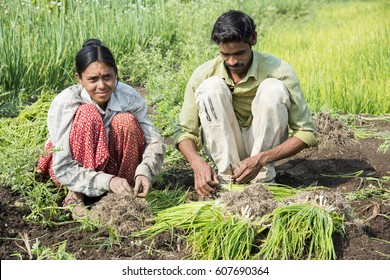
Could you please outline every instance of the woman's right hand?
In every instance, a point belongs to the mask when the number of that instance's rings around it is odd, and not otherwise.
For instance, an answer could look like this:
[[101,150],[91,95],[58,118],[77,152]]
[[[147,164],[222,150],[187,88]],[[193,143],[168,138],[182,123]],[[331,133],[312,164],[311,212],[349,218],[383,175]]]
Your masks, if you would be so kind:
[[124,193],[133,193],[133,192],[129,184],[126,179],[118,177],[113,177],[110,181],[109,185],[110,189],[113,193],[119,194]]

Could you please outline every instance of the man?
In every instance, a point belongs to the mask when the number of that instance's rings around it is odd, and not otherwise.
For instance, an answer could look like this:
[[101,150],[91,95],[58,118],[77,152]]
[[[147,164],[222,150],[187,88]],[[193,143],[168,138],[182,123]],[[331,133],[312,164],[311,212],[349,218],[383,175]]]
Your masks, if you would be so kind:
[[[187,84],[182,110],[174,134],[175,144],[188,161],[194,170],[195,190],[200,197],[211,197],[216,186],[221,183],[226,183],[232,180],[238,183],[272,182],[276,174],[273,162],[295,155],[306,147],[315,146],[317,142],[315,127],[311,118],[311,112],[305,100],[297,78],[292,67],[282,60],[274,56],[253,51],[252,48],[257,42],[256,26],[251,18],[243,12],[232,10],[221,15],[217,20],[212,30],[211,39],[219,48],[220,56],[203,64],[195,70]],[[218,169],[218,173],[202,158],[198,152],[203,147]],[[289,128],[293,131],[289,138]]]

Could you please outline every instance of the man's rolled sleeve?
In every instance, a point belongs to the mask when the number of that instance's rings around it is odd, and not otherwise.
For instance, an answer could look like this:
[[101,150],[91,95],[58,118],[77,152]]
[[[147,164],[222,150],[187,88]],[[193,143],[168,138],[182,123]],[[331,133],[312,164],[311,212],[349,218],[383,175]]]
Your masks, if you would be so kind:
[[[190,133],[187,133],[183,131],[179,132],[175,132],[174,137],[174,143],[176,146],[181,142],[184,140],[191,140],[195,145],[198,151],[202,148],[202,144],[199,137],[197,137]],[[179,126],[177,126],[177,129],[179,129]]]
[[311,111],[305,99],[298,79],[293,69],[290,65],[283,61],[282,62],[279,75],[281,79],[285,85],[290,94],[290,99],[291,103],[289,111],[289,128],[293,131],[292,135],[298,138],[304,142],[308,147],[312,147],[318,144],[317,135],[315,126],[313,122]]
[[316,146],[318,141],[317,138],[316,134],[310,131],[297,131],[292,133],[292,136],[294,136],[298,138],[305,143],[308,147],[312,147]]

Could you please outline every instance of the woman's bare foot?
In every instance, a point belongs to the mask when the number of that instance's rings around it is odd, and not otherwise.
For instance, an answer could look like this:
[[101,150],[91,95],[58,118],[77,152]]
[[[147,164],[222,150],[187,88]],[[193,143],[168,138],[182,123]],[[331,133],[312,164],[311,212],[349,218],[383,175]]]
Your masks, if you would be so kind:
[[63,202],[63,206],[70,209],[72,211],[74,219],[75,218],[81,219],[84,217],[88,214],[88,211],[85,206],[84,201],[84,194],[78,192],[70,191],[69,191]]

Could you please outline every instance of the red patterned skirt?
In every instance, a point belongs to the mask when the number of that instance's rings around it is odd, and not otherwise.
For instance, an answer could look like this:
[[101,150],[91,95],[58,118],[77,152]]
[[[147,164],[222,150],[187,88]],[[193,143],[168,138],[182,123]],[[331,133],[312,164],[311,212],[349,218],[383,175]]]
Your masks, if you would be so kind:
[[[80,163],[83,167],[105,172],[122,178],[126,178],[130,185],[134,187],[134,177],[137,166],[141,163],[143,154],[145,147],[145,140],[143,132],[137,119],[130,112],[122,112],[114,116],[110,125],[110,132],[108,136],[105,129],[103,121],[98,111],[94,105],[90,104],[84,104],[79,107],[76,113],[71,129],[69,142],[73,159]],[[49,174],[52,179],[56,184],[60,184],[53,171],[52,164],[52,150],[53,146],[50,139],[45,147],[46,154],[42,156],[38,160],[37,170],[43,174]]]

